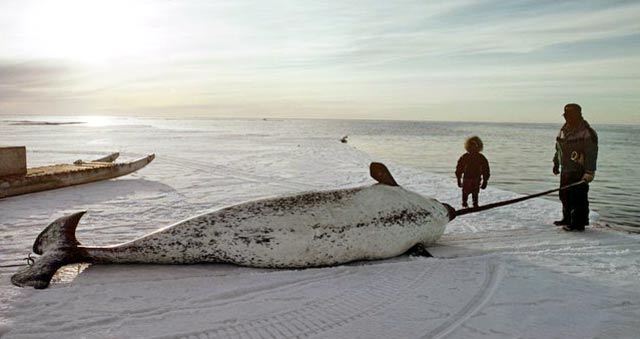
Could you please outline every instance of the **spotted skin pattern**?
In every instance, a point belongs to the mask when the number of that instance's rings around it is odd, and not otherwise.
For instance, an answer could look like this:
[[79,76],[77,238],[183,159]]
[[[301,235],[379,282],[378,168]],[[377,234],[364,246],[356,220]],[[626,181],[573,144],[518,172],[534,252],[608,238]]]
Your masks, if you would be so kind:
[[451,217],[451,209],[431,198],[427,198],[398,186],[380,183],[371,186],[320,192],[310,192],[290,196],[253,201],[224,208],[188,219],[126,243],[104,247],[82,246],[75,239],[75,230],[84,211],[62,217],[51,223],[37,238],[34,244],[34,252],[41,255],[32,266],[24,268],[11,277],[12,283],[18,286],[31,286],[39,289],[47,287],[58,268],[71,263],[86,262],[99,264],[136,263],[171,264],[228,263],[251,267],[272,268],[304,268],[336,265],[358,260],[384,259],[403,254],[412,248],[422,249],[438,240]]
[[447,209],[435,199],[426,198],[400,187],[378,184],[366,187],[320,192],[304,193],[292,196],[254,201],[225,208],[188,219],[127,243],[109,247],[82,247],[94,263],[145,263],[178,264],[221,262],[253,267],[282,268],[297,268],[327,266],[358,260],[382,259],[399,255],[418,244],[428,245],[436,241],[442,234],[449,219]]

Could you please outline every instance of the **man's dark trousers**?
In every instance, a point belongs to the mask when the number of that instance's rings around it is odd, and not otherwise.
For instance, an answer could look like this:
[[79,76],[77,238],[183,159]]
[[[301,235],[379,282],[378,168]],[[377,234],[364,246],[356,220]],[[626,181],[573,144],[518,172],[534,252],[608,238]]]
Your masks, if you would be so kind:
[[[585,225],[589,225],[589,206],[588,195],[589,187],[587,183],[586,183],[563,190],[561,190],[559,194],[563,207],[563,220],[567,222],[571,228],[580,229],[584,229]],[[584,174],[583,172],[562,172],[561,175],[560,185],[561,187],[581,181]]]

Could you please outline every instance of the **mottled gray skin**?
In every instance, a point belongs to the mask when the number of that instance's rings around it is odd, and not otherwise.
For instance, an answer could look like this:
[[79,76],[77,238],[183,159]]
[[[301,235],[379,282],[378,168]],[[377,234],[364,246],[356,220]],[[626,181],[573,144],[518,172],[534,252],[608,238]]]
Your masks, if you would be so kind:
[[107,247],[80,246],[75,237],[75,229],[84,211],[57,219],[39,235],[34,244],[34,252],[42,255],[33,266],[24,269],[13,276],[12,281],[15,285],[45,288],[58,268],[66,264],[80,262],[113,264],[118,263],[192,264],[197,263],[229,263],[253,267],[278,268],[298,268],[328,266],[359,260],[383,259],[403,254],[415,246],[426,246],[435,242],[443,233],[446,225],[452,216],[453,209],[431,198],[427,198],[398,186],[386,169],[372,166],[372,175],[382,183],[360,188],[304,193],[293,196],[259,200],[228,207],[188,219],[129,242]]
[[380,259],[400,255],[416,244],[428,245],[436,241],[444,231],[445,226],[449,219],[446,207],[434,200],[425,198],[399,187],[378,185],[368,187],[324,192],[308,193],[282,198],[260,200],[229,207],[189,219],[130,242],[111,247],[83,247],[95,263],[152,263],[175,264],[214,262],[222,262],[254,267],[285,268],[296,268],[334,265],[356,260]]

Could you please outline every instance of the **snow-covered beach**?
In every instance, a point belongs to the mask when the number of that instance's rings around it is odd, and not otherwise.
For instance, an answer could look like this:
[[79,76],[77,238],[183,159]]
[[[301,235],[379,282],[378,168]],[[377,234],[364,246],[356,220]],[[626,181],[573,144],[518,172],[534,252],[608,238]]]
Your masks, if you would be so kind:
[[[0,336],[8,338],[180,338],[636,338],[640,332],[640,288],[640,235],[619,232],[595,225],[582,234],[566,233],[550,225],[559,215],[560,203],[535,198],[524,203],[452,220],[437,246],[429,248],[435,258],[399,257],[383,261],[360,262],[329,268],[298,270],[270,270],[221,265],[161,266],[148,265],[70,266],[63,269],[48,290],[21,289],[10,285],[9,278],[18,268],[2,268],[0,286]],[[78,226],[78,241],[88,245],[105,245],[126,241],[193,215],[249,200],[307,191],[352,187],[374,183],[367,171],[372,156],[339,141],[343,131],[313,133],[288,120],[195,121],[118,119],[107,123],[56,125],[13,125],[3,121],[0,144],[27,145],[30,166],[65,162],[120,151],[125,160],[156,152],[156,160],[138,173],[119,179],[0,200],[0,252],[4,264],[19,263],[29,252],[36,235],[54,218],[80,209],[89,211]],[[452,179],[387,162],[398,182],[406,188],[457,207],[460,192]],[[484,202],[505,200],[518,195],[491,187],[482,193]]]

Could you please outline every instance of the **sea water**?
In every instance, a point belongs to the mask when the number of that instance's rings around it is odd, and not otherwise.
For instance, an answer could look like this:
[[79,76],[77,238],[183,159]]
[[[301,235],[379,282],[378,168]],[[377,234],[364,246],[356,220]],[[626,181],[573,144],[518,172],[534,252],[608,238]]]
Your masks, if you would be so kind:
[[[423,170],[425,174],[434,173],[448,176],[455,182],[454,173],[458,158],[465,152],[463,145],[466,138],[473,135],[480,136],[484,143],[484,154],[490,162],[491,174],[489,185],[522,194],[531,194],[555,188],[559,186],[559,177],[552,174],[555,140],[563,121],[553,124],[403,121],[375,120],[330,120],[264,119],[247,120],[225,119],[205,120],[176,120],[165,122],[173,128],[223,129],[239,135],[243,133],[275,136],[302,135],[311,138],[334,138],[337,142],[345,136],[347,144],[370,154],[373,159],[389,161]],[[596,176],[589,190],[590,207],[600,215],[599,222],[606,225],[640,228],[640,186],[638,182],[640,175],[640,125],[592,125],[599,135],[599,150]],[[491,198],[481,193],[480,203],[493,202]],[[552,194],[544,198],[558,200],[557,194]],[[562,216],[559,209],[558,219]]]
[[[474,135],[480,136],[484,143],[484,154],[490,162],[491,174],[489,184],[499,188],[523,194],[529,194],[558,187],[559,177],[552,174],[552,160],[555,150],[555,139],[561,124],[466,123],[456,122],[360,121],[348,123],[354,127],[353,136],[354,144],[373,155],[387,158],[429,172],[444,174],[455,180],[454,170],[458,159],[465,151],[463,145],[465,138]],[[596,174],[589,191],[590,207],[600,215],[600,222],[604,224],[633,227],[640,227],[640,187],[638,183],[640,175],[640,126],[604,125],[593,124],[599,136],[599,150]],[[490,197],[480,194],[480,203],[490,201]],[[548,199],[558,199],[557,193],[546,197]]]
[[[559,183],[559,177],[552,174],[552,160],[555,150],[555,139],[563,121],[553,124],[526,124],[504,123],[355,120],[258,119],[210,119],[103,117],[41,117],[32,118],[3,118],[2,123],[6,126],[25,120],[32,121],[85,122],[75,127],[80,129],[122,125],[122,128],[131,128],[135,125],[163,129],[184,131],[185,135],[192,131],[226,133],[232,138],[240,138],[244,135],[256,137],[279,138],[330,138],[339,142],[344,135],[348,145],[370,154],[373,159],[394,162],[424,171],[425,175],[432,173],[448,176],[455,182],[454,172],[458,158],[465,152],[463,145],[465,139],[475,134],[484,141],[484,154],[490,162],[491,174],[489,185],[522,194],[529,194],[556,188]],[[600,215],[599,223],[619,226],[640,228],[640,186],[637,181],[640,176],[640,159],[638,151],[640,144],[640,125],[605,125],[591,124],[599,136],[598,168],[594,180],[590,185],[590,207]],[[489,195],[480,193],[480,204],[494,202]],[[558,200],[557,193],[544,198]]]

